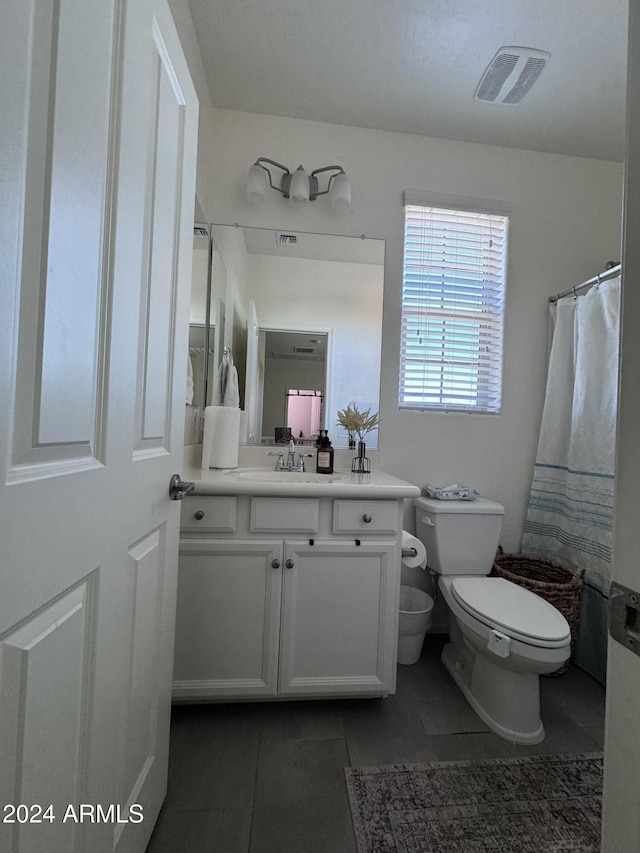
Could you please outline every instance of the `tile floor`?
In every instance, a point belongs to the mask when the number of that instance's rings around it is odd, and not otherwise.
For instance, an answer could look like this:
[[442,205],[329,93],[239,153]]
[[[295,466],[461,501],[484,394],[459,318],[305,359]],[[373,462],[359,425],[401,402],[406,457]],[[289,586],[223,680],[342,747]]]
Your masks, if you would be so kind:
[[421,660],[413,666],[399,666],[397,692],[386,700],[380,699],[175,706],[173,711],[168,793],[147,853],[356,853],[343,772],[343,767],[498,757],[530,754],[593,751],[603,749],[604,690],[594,679],[575,667],[562,677],[541,679],[542,715],[547,734],[543,743],[532,747],[514,745],[493,734],[472,711],[439,660],[443,637],[427,637]]

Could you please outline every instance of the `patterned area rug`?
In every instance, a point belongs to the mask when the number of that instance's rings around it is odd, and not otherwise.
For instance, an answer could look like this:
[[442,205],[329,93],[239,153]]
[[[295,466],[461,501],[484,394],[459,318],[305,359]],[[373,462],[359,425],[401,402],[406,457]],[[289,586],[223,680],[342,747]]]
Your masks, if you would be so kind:
[[463,761],[367,768],[346,768],[345,773],[356,839],[359,853],[564,853],[568,852],[598,853],[600,845],[602,774],[602,752],[573,755],[538,756],[480,761]]

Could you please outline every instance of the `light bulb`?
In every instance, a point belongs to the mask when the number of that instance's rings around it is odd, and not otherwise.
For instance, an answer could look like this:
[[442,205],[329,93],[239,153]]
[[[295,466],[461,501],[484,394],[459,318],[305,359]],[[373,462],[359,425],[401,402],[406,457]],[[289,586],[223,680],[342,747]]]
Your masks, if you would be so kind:
[[266,198],[267,188],[267,173],[259,164],[255,163],[250,167],[247,175],[246,184],[246,195],[248,200],[253,203],[258,203],[262,201]]
[[329,197],[330,204],[333,209],[341,211],[348,209],[351,203],[351,189],[349,177],[344,173],[338,173],[332,181]]
[[310,189],[309,179],[303,167],[300,165],[292,175],[289,190],[289,195],[292,202],[305,202],[309,201]]

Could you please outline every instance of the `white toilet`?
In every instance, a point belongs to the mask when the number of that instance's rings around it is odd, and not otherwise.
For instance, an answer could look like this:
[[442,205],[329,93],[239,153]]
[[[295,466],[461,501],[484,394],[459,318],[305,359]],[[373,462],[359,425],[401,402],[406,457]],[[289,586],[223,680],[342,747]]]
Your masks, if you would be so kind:
[[449,608],[449,642],[443,649],[442,660],[475,711],[494,732],[515,743],[534,744],[544,740],[544,728],[540,717],[539,674],[554,672],[570,658],[570,628],[564,616],[548,602],[526,589],[499,577],[488,577],[498,547],[504,509],[499,503],[481,498],[471,501],[442,501],[421,497],[414,500],[416,515],[416,535],[426,546],[428,567],[440,576],[438,586]]

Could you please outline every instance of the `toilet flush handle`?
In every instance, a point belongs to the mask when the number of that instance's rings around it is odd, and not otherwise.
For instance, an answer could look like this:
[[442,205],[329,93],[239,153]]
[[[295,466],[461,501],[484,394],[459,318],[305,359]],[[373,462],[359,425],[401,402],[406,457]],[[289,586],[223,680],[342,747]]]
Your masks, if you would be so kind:
[[427,526],[434,527],[436,526],[436,523],[428,516],[424,516],[421,520],[423,524]]

